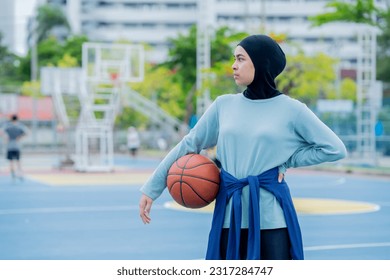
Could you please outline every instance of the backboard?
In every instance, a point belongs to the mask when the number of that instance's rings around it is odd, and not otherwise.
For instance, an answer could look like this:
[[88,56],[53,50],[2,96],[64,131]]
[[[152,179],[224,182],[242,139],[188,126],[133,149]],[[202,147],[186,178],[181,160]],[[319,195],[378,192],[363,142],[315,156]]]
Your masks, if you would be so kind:
[[90,81],[98,81],[103,83],[106,82],[112,83],[114,78],[115,81],[128,82],[139,82],[143,80],[144,76],[144,49],[142,45],[128,44],[89,43],[83,43],[82,62],[82,66],[86,79]]

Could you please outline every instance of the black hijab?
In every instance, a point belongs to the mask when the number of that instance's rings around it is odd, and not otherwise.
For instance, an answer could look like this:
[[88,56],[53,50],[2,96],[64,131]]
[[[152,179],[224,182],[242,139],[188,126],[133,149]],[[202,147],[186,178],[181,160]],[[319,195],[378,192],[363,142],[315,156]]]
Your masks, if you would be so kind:
[[277,43],[271,38],[265,35],[252,35],[242,40],[238,45],[244,48],[250,57],[254,65],[255,71],[254,79],[250,85],[249,84],[244,92],[244,96],[250,99],[265,99],[274,97],[281,94],[276,88],[274,80],[283,70],[286,65],[286,61],[285,54]]

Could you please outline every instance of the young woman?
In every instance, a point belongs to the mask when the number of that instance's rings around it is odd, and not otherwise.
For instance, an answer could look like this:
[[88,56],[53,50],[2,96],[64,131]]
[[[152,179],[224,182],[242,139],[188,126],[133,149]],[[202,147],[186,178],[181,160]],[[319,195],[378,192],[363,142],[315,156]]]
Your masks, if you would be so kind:
[[188,153],[198,153],[203,150],[217,145],[217,158],[221,164],[221,186],[216,202],[206,259],[303,259],[303,249],[299,225],[289,191],[283,175],[287,168],[312,165],[341,159],[346,156],[346,149],[341,140],[304,104],[279,92],[276,88],[274,80],[283,70],[286,64],[285,56],[279,45],[269,37],[264,35],[252,35],[241,41],[233,52],[235,61],[232,67],[236,84],[247,87],[243,93],[222,95],[215,100],[191,131],[170,152],[160,164],[150,178],[141,189],[142,193],[139,206],[141,219],[145,223],[151,223],[150,212],[153,201],[165,190],[166,177],[168,169],[175,160]]

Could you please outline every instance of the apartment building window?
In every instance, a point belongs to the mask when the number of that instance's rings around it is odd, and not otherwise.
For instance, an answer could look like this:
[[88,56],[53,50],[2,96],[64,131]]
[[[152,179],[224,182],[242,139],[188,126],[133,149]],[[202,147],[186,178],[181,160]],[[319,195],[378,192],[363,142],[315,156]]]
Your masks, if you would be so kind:
[[135,3],[123,3],[123,5],[127,8],[131,8],[135,9],[140,7],[140,5]]
[[83,13],[87,13],[92,10],[92,9],[96,7],[96,3],[93,3],[89,1],[84,1],[86,2],[82,2],[81,6],[81,10]]
[[99,7],[109,7],[114,5],[114,4],[113,2],[105,1],[99,1],[98,4]]
[[158,4],[152,3],[148,2],[150,3],[142,3],[142,9],[145,10],[151,10],[155,9],[156,6],[157,8]]
[[191,27],[194,23],[168,23],[164,25],[166,26],[164,27],[171,29],[182,29],[180,28],[186,29]]
[[135,28],[140,25],[136,23],[125,23],[122,25],[126,28]]
[[314,37],[305,37],[304,40],[306,43],[311,43],[319,41],[318,40],[318,38]]
[[185,3],[187,4],[183,4],[183,7],[186,9],[196,9],[197,7],[198,6],[194,3]]
[[280,16],[275,18],[277,18],[277,21],[282,22],[289,22],[293,20],[295,18],[291,16]]
[[[219,0],[216,2],[242,2],[239,0]],[[252,2],[255,1],[257,0],[252,0]]]
[[67,3],[67,0],[50,0],[46,2],[49,4],[64,5],[68,4]]
[[165,41],[161,42],[151,41],[147,43],[149,44],[148,45],[154,48],[164,47],[165,48],[172,47],[171,44],[167,43],[169,42],[163,42]]
[[166,3],[165,5],[167,9],[187,9],[185,10],[192,9],[196,9],[197,6],[196,3]]
[[114,27],[114,24],[106,22],[98,22],[97,25],[98,28],[101,28]]
[[142,23],[142,27],[145,28],[154,28],[158,25],[155,23]]
[[168,9],[179,9],[180,8],[180,4],[176,3],[167,3],[166,6]]
[[98,27],[98,23],[94,21],[90,21],[86,20],[88,21],[83,21],[82,24],[82,29],[85,31],[89,31],[94,29]]

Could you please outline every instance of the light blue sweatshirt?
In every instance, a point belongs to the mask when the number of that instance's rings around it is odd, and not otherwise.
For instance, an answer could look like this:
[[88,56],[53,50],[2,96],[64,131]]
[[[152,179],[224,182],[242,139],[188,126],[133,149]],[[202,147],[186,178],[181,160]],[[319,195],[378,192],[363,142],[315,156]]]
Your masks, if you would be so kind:
[[[175,146],[161,162],[147,182],[142,186],[141,191],[154,200],[159,197],[166,187],[167,172],[174,161],[185,154],[192,153],[199,153],[201,150],[217,146],[216,157],[221,163],[223,169],[238,179],[260,174],[274,167],[279,167],[283,172],[285,168],[313,165],[321,163],[339,160],[346,156],[346,148],[337,135],[322,122],[317,117],[307,106],[299,101],[282,94],[269,99],[250,100],[241,94],[228,94],[220,96],[214,101],[192,130]],[[260,201],[261,229],[269,229],[286,227],[286,223],[280,206],[275,197],[269,192],[260,188]],[[242,228],[248,228],[248,185],[242,191]],[[231,202],[229,203],[224,222],[224,227],[229,227]]]

